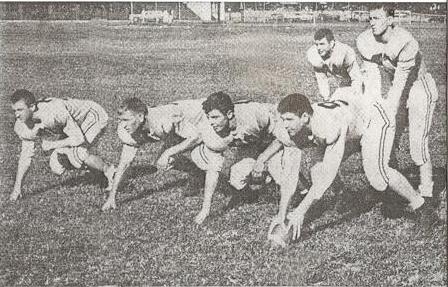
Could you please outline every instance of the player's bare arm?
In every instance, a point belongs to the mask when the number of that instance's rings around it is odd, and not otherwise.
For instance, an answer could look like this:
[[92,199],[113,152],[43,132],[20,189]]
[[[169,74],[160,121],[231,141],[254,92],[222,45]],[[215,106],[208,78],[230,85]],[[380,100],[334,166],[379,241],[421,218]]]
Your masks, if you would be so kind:
[[271,228],[280,223],[284,224],[289,203],[296,190],[299,179],[300,166],[301,162],[302,150],[296,147],[285,147],[284,153],[284,174],[283,181],[279,183],[280,185],[280,195],[281,195],[279,204],[278,213],[273,219],[271,223]]
[[32,158],[34,154],[34,141],[23,140],[21,146],[21,151],[19,159],[16,177],[13,191],[10,195],[10,200],[13,201],[17,200],[21,196],[21,192],[22,182],[31,164]]
[[160,169],[165,169],[169,168],[172,157],[176,155],[184,152],[193,148],[202,142],[201,141],[199,134],[194,134],[196,135],[192,135],[184,140],[182,142],[167,149],[163,152],[157,161],[157,167],[162,168]]
[[323,99],[325,100],[329,100],[330,98],[330,88],[329,79],[325,72],[318,71],[316,68],[315,70],[315,74],[318,86],[319,92]]
[[212,198],[217,186],[219,178],[219,172],[214,170],[207,170],[206,173],[204,191],[204,197],[201,211],[198,214],[195,218],[195,222],[198,224],[202,224],[203,222],[208,216],[210,212]]
[[358,95],[360,95],[363,93],[362,90],[363,78],[362,76],[360,67],[357,61],[356,55],[353,49],[349,49],[347,52],[346,56],[344,59],[344,63],[347,68],[347,71],[350,77],[351,81],[351,85]]
[[116,170],[111,190],[106,201],[101,209],[104,211],[111,209],[115,209],[116,207],[115,198],[116,200],[116,193],[126,171],[134,159],[136,155],[138,149],[137,147],[124,144],[122,148],[122,152],[120,158],[119,164]]
[[275,154],[283,148],[283,145],[279,140],[275,139],[258,157],[253,167],[252,173],[252,177],[260,177],[265,169],[266,165],[266,162]]
[[337,138],[334,140],[327,140],[328,145],[326,148],[323,160],[312,167],[311,172],[312,185],[308,193],[296,209],[287,216],[293,229],[293,240],[300,238],[300,230],[306,213],[314,202],[320,199],[324,193],[330,186],[334,180],[337,174],[344,154],[347,126],[343,126],[339,131]]
[[412,69],[415,65],[415,59],[419,49],[417,41],[414,40],[407,43],[399,55],[398,58],[397,66],[395,70],[392,85],[387,95],[387,99],[392,101],[393,105],[398,108],[399,102],[401,97],[410,73]]
[[79,146],[85,142],[84,135],[81,129],[72,118],[68,114],[66,124],[63,130],[67,137],[63,139],[54,141],[42,140],[42,149],[46,151],[66,147],[74,147]]

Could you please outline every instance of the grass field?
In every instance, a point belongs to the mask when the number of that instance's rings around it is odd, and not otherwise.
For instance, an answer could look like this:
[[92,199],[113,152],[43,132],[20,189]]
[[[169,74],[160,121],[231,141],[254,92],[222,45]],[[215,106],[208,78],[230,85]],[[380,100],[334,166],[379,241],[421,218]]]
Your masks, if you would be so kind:
[[[60,177],[52,175],[48,167],[48,155],[39,148],[32,167],[24,183],[24,198],[14,204],[7,201],[13,186],[20,143],[13,133],[13,115],[9,107],[8,96],[17,88],[28,88],[40,97],[53,96],[92,99],[103,105],[113,120],[94,151],[109,161],[118,163],[120,142],[115,136],[117,106],[122,99],[134,95],[141,97],[150,105],[163,104],[175,99],[198,98],[219,90],[225,90],[236,99],[248,98],[272,103],[291,92],[302,91],[316,99],[317,90],[312,72],[304,57],[316,27],[306,24],[290,26],[223,26],[133,27],[101,23],[0,22],[0,94],[0,285],[170,285],[304,285],[413,286],[446,285],[446,226],[438,226],[431,238],[418,236],[414,231],[414,221],[407,218],[383,219],[378,206],[362,211],[356,203],[352,204],[353,209],[344,214],[334,213],[330,204],[323,205],[326,210],[314,223],[315,229],[305,239],[282,250],[270,249],[266,241],[266,233],[271,217],[276,213],[278,194],[266,192],[258,203],[243,206],[225,213],[221,211],[228,199],[221,192],[216,195],[210,218],[200,228],[193,223],[194,216],[200,209],[201,197],[182,197],[187,175],[179,172],[154,173],[151,164],[160,145],[144,146],[132,168],[132,175],[118,195],[118,209],[107,213],[99,211],[106,195],[98,184],[83,172],[72,172]],[[420,43],[427,64],[439,87],[440,97],[434,117],[430,146],[434,167],[446,166],[446,31],[445,27],[432,29],[409,28]],[[364,194],[368,187],[358,157],[352,157],[341,169],[348,194]],[[362,24],[343,24],[332,26],[337,38],[353,47],[356,36],[367,27]],[[399,155],[401,169],[411,166],[405,134]]]

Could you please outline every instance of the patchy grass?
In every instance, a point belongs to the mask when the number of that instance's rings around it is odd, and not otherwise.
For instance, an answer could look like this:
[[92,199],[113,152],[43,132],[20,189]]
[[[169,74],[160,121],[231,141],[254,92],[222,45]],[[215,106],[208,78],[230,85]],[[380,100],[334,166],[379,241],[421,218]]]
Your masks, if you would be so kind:
[[[267,192],[258,203],[241,207],[226,213],[221,211],[227,200],[223,194],[217,194],[211,217],[200,228],[193,223],[194,215],[200,210],[201,197],[184,198],[182,194],[187,176],[174,170],[164,174],[154,171],[151,164],[160,145],[146,146],[139,154],[125,188],[118,195],[118,209],[110,213],[101,213],[100,208],[106,196],[99,186],[88,174],[74,171],[59,178],[51,174],[47,165],[48,155],[39,150],[25,183],[23,199],[15,203],[6,202],[12,189],[20,143],[13,133],[13,118],[7,98],[16,88],[28,88],[41,97],[51,96],[93,99],[105,107],[114,120],[119,101],[135,94],[151,105],[163,104],[175,99],[203,97],[214,91],[225,90],[236,99],[248,98],[272,103],[291,92],[302,91],[313,96],[317,94],[315,79],[305,59],[305,52],[311,43],[315,27],[307,24],[288,26],[223,26],[135,27],[88,23],[0,23],[1,42],[0,139],[0,285],[187,285],[357,285],[370,286],[411,285],[415,286],[446,285],[446,226],[438,227],[431,238],[419,237],[414,230],[414,222],[409,218],[385,219],[380,214],[378,205],[362,210],[356,202],[347,213],[341,215],[333,211],[332,196],[328,195],[323,205],[323,214],[313,222],[313,229],[303,240],[283,250],[270,249],[266,242],[266,233],[270,219],[276,212],[278,194],[273,191]],[[435,167],[444,167],[446,163],[446,29],[411,29],[421,46],[430,71],[435,77],[441,96],[435,115],[430,141],[431,153]],[[358,156],[354,156],[342,167],[342,176],[348,193],[365,194],[367,187]],[[111,121],[108,130],[93,150],[109,161],[117,162],[121,145],[114,134],[117,121]],[[356,37],[366,26],[356,24],[343,24],[332,27],[338,39],[353,46]],[[411,166],[405,134],[399,155],[401,168]]]

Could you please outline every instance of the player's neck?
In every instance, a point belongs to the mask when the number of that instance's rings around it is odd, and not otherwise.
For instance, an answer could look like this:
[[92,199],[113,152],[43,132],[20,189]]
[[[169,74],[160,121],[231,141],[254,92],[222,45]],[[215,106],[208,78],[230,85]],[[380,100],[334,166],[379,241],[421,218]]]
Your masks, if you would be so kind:
[[378,40],[383,43],[387,43],[392,39],[393,35],[393,26],[389,26],[385,31],[385,32],[377,37]]
[[237,127],[237,123],[236,118],[234,115],[229,121],[229,130],[235,130]]

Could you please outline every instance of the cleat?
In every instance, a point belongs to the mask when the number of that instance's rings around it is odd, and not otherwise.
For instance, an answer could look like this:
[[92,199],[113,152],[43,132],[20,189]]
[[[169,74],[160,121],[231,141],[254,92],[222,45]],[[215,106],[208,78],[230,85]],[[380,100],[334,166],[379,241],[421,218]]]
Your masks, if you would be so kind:
[[437,214],[437,212],[432,203],[428,201],[425,201],[423,205],[414,211],[416,216],[417,216],[417,223],[416,227],[418,228],[417,231],[419,233],[423,232],[425,234],[431,233],[433,231],[434,227],[438,225],[439,223],[439,218]]

